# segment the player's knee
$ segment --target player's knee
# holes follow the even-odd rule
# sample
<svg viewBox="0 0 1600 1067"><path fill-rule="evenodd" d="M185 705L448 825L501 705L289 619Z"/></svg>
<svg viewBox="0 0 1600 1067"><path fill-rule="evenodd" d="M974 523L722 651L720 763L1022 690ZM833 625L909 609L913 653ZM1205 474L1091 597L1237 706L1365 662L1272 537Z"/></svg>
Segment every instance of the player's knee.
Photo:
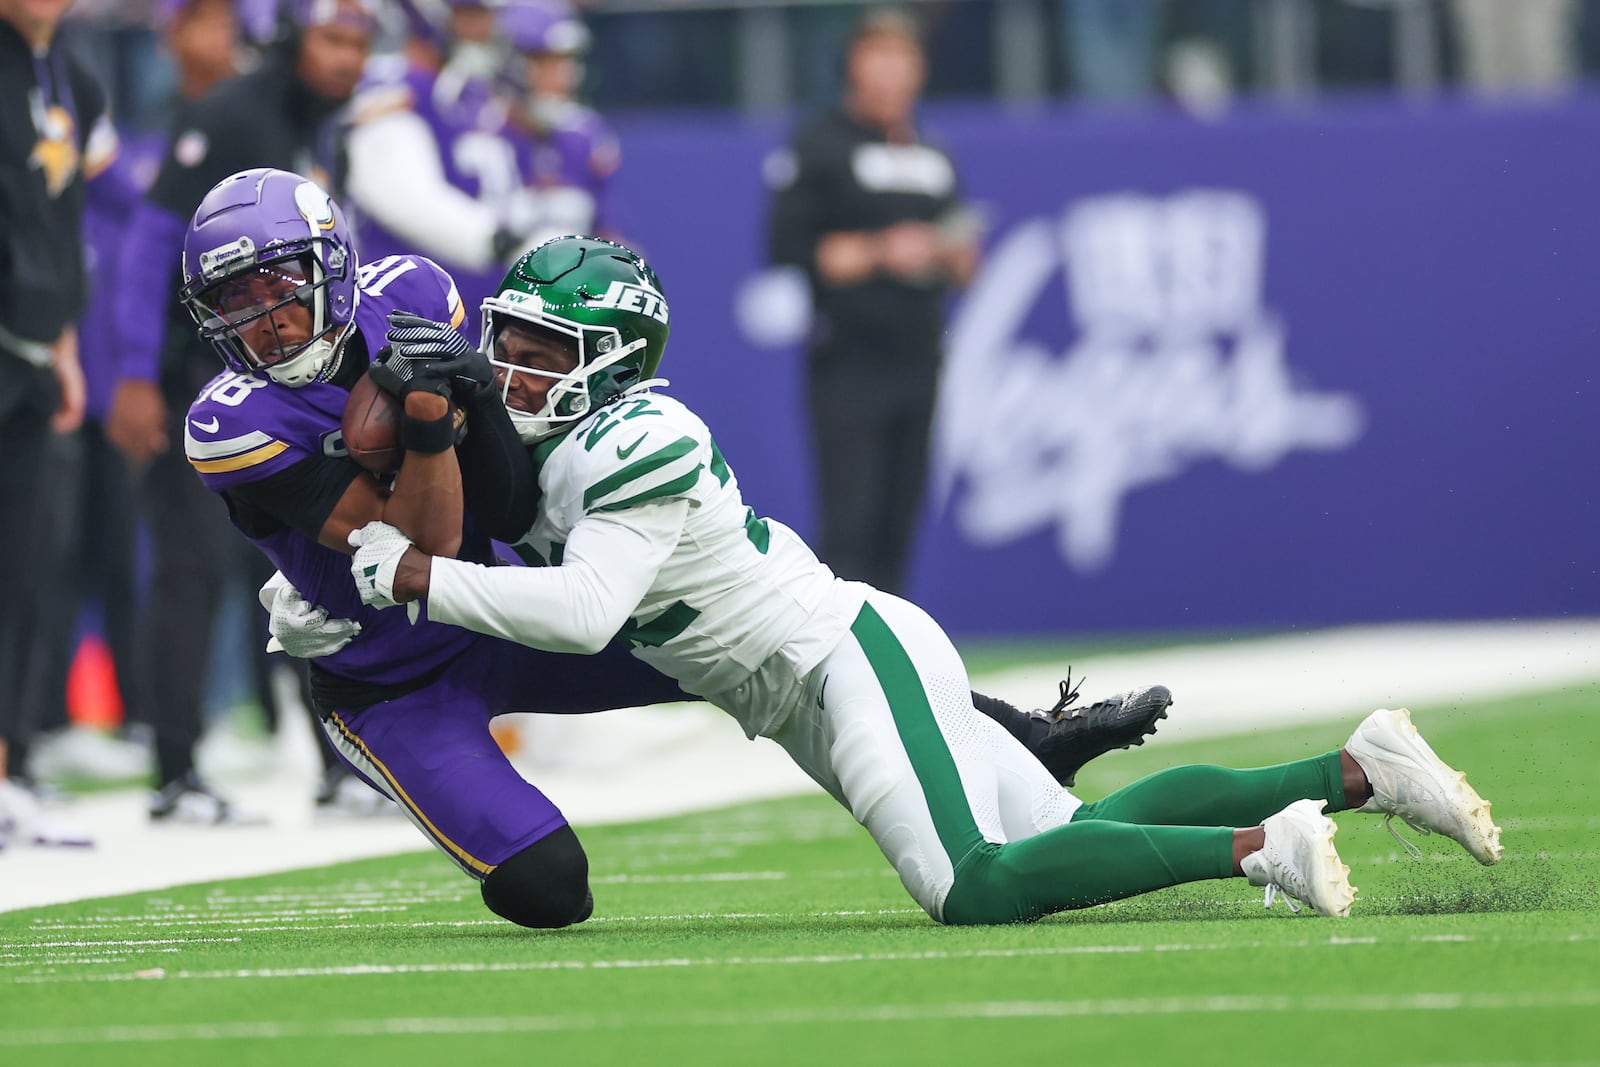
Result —
<svg viewBox="0 0 1600 1067"><path fill-rule="evenodd" d="M483 882L481 888L484 902L491 911L511 922L525 927L547 929L564 927L586 920L593 911L593 899L587 881L588 869L587 858L576 835L569 826L564 826L503 861Z"/></svg>
<svg viewBox="0 0 1600 1067"><path fill-rule="evenodd" d="M971 853L958 867L943 907L942 921L947 925L997 925L1031 920L1039 917L1040 911L1022 890L1022 880L1000 844L987 843Z"/></svg>

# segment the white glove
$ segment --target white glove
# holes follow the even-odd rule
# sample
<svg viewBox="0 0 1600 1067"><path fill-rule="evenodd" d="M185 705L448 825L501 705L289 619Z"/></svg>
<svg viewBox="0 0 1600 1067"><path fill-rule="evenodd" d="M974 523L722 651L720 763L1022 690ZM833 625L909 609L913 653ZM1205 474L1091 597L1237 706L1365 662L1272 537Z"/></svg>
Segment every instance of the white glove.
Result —
<svg viewBox="0 0 1600 1067"><path fill-rule="evenodd" d="M327 610L305 600L298 590L279 573L262 588L259 595L265 601L271 588L269 628L271 638L266 647L268 652L282 651L297 658L315 658L330 655L346 646L362 630L359 621L330 618Z"/></svg>
<svg viewBox="0 0 1600 1067"><path fill-rule="evenodd" d="M348 534L348 544L357 549L352 560L351 573L363 603L380 608L397 606L398 602L394 598L393 584L399 561L413 542L395 527L380 521L374 521Z"/></svg>
<svg viewBox="0 0 1600 1067"><path fill-rule="evenodd" d="M290 584L285 575L280 571L275 570L271 576L258 591L258 600L263 610L270 612L279 589Z"/></svg>

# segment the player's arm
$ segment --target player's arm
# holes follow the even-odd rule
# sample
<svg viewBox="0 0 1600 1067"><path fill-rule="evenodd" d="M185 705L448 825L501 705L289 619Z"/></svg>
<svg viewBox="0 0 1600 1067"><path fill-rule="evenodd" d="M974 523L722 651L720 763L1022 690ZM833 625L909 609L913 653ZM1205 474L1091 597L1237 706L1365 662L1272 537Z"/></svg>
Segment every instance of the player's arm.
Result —
<svg viewBox="0 0 1600 1067"><path fill-rule="evenodd" d="M538 568L488 567L407 550L396 572L394 594L399 603L426 597L430 619L551 651L592 654L607 646L642 601L677 543L691 504L682 498L616 512L591 513L574 526L559 566Z"/></svg>
<svg viewBox="0 0 1600 1067"><path fill-rule="evenodd" d="M390 496L384 504L381 520L404 530L414 543L429 554L454 557L460 549L464 519L464 501L461 474L454 447L455 427L448 397L418 390L409 393L404 399L405 427L402 434L406 450Z"/></svg>
<svg viewBox="0 0 1600 1067"><path fill-rule="evenodd" d="M349 195L359 207L397 237L433 257L473 271L486 271L498 265L495 236L500 221L493 205L475 199L448 181L440 156L439 142L425 120L410 110L397 109L356 125L349 134ZM419 203L428 205L425 211L416 210Z"/></svg>
<svg viewBox="0 0 1600 1067"><path fill-rule="evenodd" d="M451 475L438 467L454 467L454 458L447 453L436 456L407 453L392 494L351 461L313 454L258 478L231 483L224 490L237 523L248 534L264 534L278 525L287 526L311 540L347 554L353 551L348 542L350 532L375 521L408 522L418 535L418 543L431 545L430 550L453 556L459 549L462 527L458 474L455 492L458 507L450 509ZM190 458L204 475L206 458ZM454 530L440 529L454 519Z"/></svg>
<svg viewBox="0 0 1600 1067"><path fill-rule="evenodd" d="M437 427L435 434L443 445L437 452L413 448L409 442L392 490L385 491L351 462L333 461L349 468L349 480L333 508L312 535L322 544L345 553L352 552L349 532L376 521L396 526L427 552L453 557L461 548L461 532L464 509L461 491L461 473L453 446L454 429L448 399L415 391L405 399L406 419Z"/></svg>
<svg viewBox="0 0 1600 1067"><path fill-rule="evenodd" d="M768 257L774 264L798 266L809 271L814 270L817 244L822 234L826 192L812 158L815 150L806 138L801 138L792 146L779 149L770 154L764 165L765 177L773 193L767 223Z"/></svg>
<svg viewBox="0 0 1600 1067"><path fill-rule="evenodd" d="M168 449L168 413L160 387L162 358L179 281L178 272L186 226L194 207L219 180L254 165L256 150L247 124L230 122L215 102L209 99L187 110L175 125L175 135L149 193L134 207L127 236L121 244L115 269L107 275L118 279L110 295L118 349L117 384L106 420L106 436L137 465Z"/></svg>
<svg viewBox="0 0 1600 1067"><path fill-rule="evenodd" d="M499 389L493 386L459 392L456 399L467 419L467 434L456 448L466 510L491 538L511 544L521 539L535 523L539 493L536 472L530 452L519 437L502 400Z"/></svg>
<svg viewBox="0 0 1600 1067"><path fill-rule="evenodd" d="M776 264L800 266L826 286L846 286L861 283L882 267L882 244L879 231L840 229L835 222L832 205L837 202L840 183L836 177L835 147L820 131L812 130L801 136L790 151L775 153L767 162L767 178L774 191L768 227L769 258Z"/></svg>

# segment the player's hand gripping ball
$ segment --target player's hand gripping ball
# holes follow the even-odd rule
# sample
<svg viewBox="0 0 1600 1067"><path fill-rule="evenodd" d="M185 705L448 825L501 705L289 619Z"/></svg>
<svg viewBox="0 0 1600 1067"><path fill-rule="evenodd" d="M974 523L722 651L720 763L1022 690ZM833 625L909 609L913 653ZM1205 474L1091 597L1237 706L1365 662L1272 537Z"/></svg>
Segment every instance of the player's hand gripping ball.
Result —
<svg viewBox="0 0 1600 1067"><path fill-rule="evenodd" d="M381 475L393 474L399 469L403 455L400 439L403 410L399 400L379 387L369 372L361 377L351 390L343 412L341 428L345 447L350 458L368 471Z"/></svg>

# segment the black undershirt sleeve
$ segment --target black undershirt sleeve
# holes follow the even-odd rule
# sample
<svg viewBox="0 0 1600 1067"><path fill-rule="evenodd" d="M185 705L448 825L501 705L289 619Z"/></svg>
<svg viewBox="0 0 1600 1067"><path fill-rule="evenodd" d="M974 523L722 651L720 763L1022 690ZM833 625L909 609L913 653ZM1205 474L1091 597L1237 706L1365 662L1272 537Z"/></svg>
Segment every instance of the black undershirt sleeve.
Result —
<svg viewBox="0 0 1600 1067"><path fill-rule="evenodd" d="M248 536L260 537L286 526L315 542L344 493L357 477L371 477L354 463L325 456L310 456L279 472L226 490L224 494L236 525Z"/></svg>
<svg viewBox="0 0 1600 1067"><path fill-rule="evenodd" d="M496 389L490 386L459 402L467 416L467 434L457 447L466 509L492 539L508 543L517 542L534 524L538 501L537 476L528 448L522 443Z"/></svg>

